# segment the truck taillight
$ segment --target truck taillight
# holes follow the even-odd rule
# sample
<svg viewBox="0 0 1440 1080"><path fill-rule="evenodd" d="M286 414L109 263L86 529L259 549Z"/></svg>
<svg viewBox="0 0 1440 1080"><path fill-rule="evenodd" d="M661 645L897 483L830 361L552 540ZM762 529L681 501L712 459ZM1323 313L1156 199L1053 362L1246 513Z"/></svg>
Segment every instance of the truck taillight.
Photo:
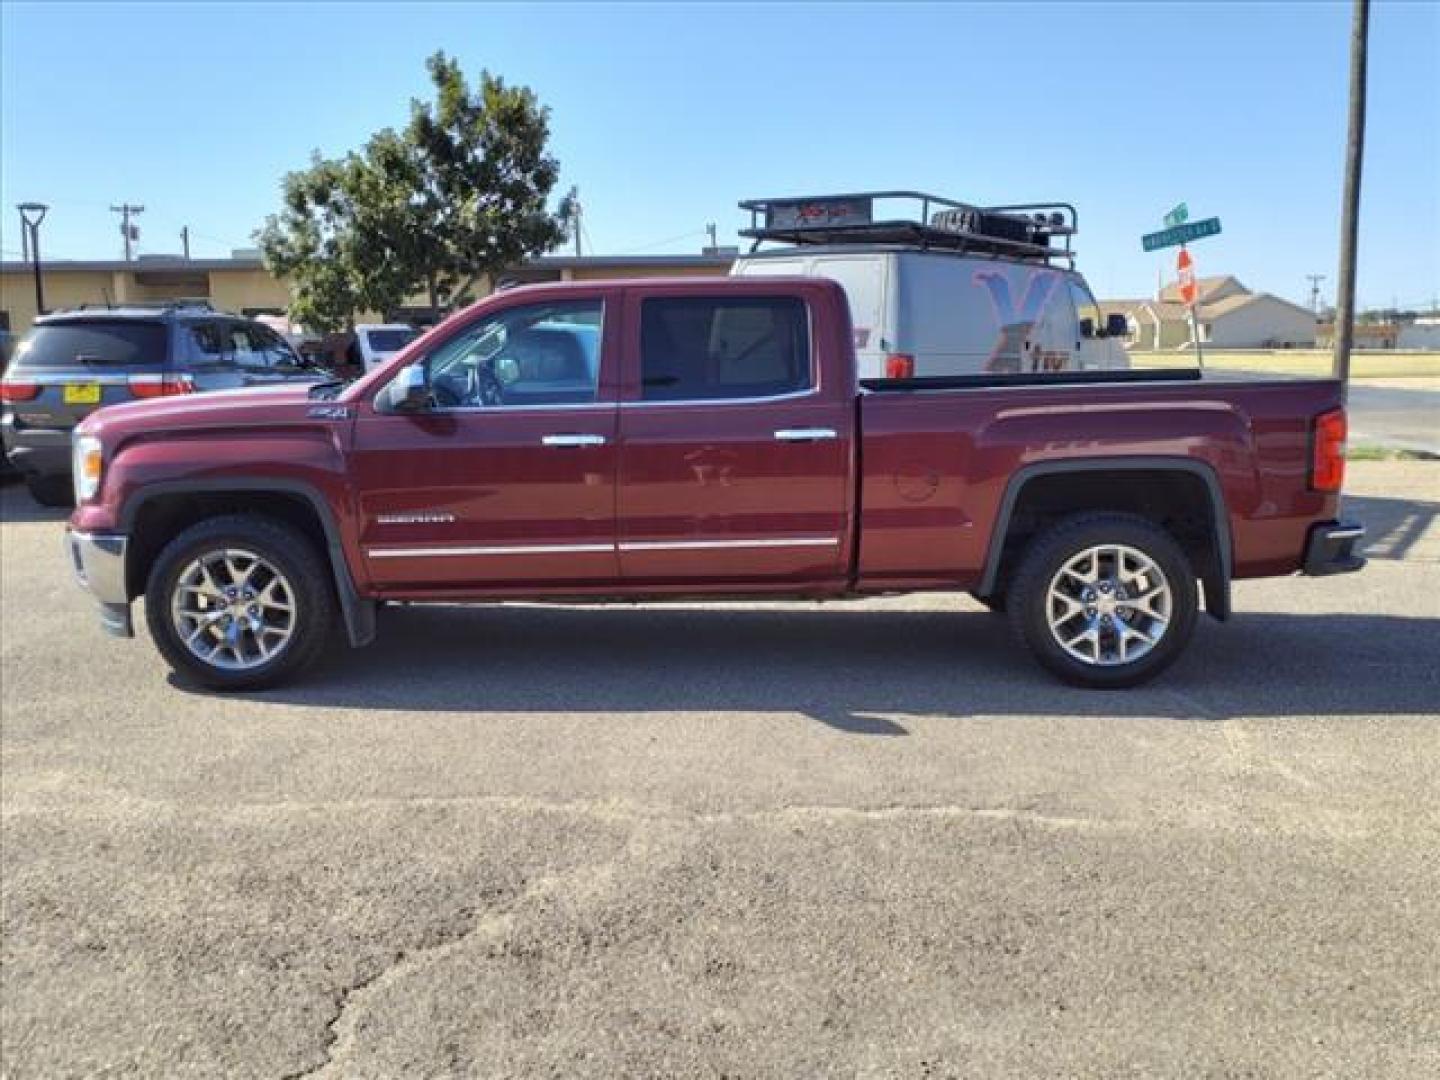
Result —
<svg viewBox="0 0 1440 1080"><path fill-rule="evenodd" d="M28 401L38 397L41 388L38 384L29 382L4 380L0 382L0 401L11 402Z"/></svg>
<svg viewBox="0 0 1440 1080"><path fill-rule="evenodd" d="M128 381L129 390L134 397L144 399L192 393L196 388L193 380L189 375L177 374L145 374L131 376Z"/></svg>
<svg viewBox="0 0 1440 1080"><path fill-rule="evenodd" d="M915 360L912 354L889 354L886 359L886 379L910 379L915 377Z"/></svg>
<svg viewBox="0 0 1440 1080"><path fill-rule="evenodd" d="M1317 416L1313 421L1312 436L1312 454L1310 470L1310 487L1319 491L1337 491L1341 489L1344 477L1346 444L1348 430L1346 414L1343 409L1338 408Z"/></svg>

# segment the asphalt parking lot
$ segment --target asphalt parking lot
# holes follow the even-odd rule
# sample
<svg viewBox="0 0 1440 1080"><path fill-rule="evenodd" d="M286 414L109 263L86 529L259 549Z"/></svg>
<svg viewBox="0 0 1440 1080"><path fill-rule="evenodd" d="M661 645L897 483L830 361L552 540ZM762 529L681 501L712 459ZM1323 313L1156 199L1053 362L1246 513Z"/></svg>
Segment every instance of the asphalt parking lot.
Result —
<svg viewBox="0 0 1440 1080"><path fill-rule="evenodd" d="M211 697L174 686L148 640L106 640L60 558L58 515L35 510L13 484L0 493L0 670L3 674L3 986L0 1046L3 1076L390 1077L406 1076L1421 1077L1440 1071L1440 464L1383 462L1351 465L1351 509L1369 523L1371 565L1359 576L1240 583L1231 625L1203 620L1188 656L1156 686L1114 695L1062 689L1016 651L994 617L955 595L837 605L409 608L386 611L376 647L335 653L304 685L249 697Z"/></svg>

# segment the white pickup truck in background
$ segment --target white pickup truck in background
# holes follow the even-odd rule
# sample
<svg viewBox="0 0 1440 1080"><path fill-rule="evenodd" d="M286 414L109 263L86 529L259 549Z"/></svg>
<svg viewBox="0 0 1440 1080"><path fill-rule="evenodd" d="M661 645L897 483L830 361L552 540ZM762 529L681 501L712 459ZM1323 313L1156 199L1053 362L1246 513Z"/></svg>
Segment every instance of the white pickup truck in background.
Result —
<svg viewBox="0 0 1440 1080"><path fill-rule="evenodd" d="M752 213L752 227L740 233L757 241L753 250L736 261L731 273L741 276L802 276L831 278L843 287L850 304L861 378L895 378L1015 372L1122 369L1131 366L1122 340L1126 331L1123 315L1106 320L1083 277L1074 268L1075 210L1067 204L982 208L916 192L875 192L850 195L751 200L739 204ZM783 247L759 250L761 242L781 243ZM876 210L898 207L881 219Z"/></svg>

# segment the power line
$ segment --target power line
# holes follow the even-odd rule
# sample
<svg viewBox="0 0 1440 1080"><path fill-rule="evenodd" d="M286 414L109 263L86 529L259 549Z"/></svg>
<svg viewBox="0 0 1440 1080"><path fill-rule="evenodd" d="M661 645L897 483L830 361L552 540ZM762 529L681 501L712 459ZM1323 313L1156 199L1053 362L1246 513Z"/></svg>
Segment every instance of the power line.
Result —
<svg viewBox="0 0 1440 1080"><path fill-rule="evenodd" d="M626 253L638 253L658 247L665 246L686 239L708 234L703 230L696 230L682 234L642 245L629 246L620 250Z"/></svg>

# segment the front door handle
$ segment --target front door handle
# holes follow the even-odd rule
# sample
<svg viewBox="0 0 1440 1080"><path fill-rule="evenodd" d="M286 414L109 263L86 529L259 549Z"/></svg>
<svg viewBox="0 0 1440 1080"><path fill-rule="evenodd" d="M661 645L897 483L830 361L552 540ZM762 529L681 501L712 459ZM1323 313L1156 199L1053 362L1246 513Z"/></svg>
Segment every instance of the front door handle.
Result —
<svg viewBox="0 0 1440 1080"><path fill-rule="evenodd" d="M807 442L833 439L837 438L837 432L833 428L804 428L782 429L774 431L774 438L779 441L800 442Z"/></svg>
<svg viewBox="0 0 1440 1080"><path fill-rule="evenodd" d="M549 447L592 447L605 445L606 441L604 436L596 434L566 434L550 434L542 437L542 445Z"/></svg>

